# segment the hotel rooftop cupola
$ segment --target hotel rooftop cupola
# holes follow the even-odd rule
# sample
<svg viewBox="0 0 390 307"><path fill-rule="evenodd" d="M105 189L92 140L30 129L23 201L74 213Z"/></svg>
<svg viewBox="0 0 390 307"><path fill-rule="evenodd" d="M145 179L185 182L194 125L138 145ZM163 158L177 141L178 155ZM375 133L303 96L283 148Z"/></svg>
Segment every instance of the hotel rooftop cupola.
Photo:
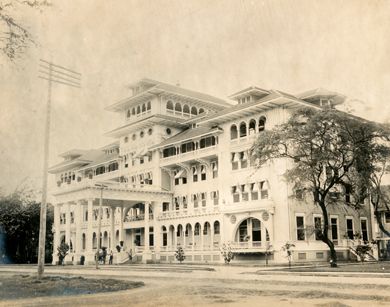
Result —
<svg viewBox="0 0 390 307"><path fill-rule="evenodd" d="M255 86L252 86L233 94L228 97L231 99L237 101L238 104L242 104L255 101L260 99L270 94L270 92L268 91Z"/></svg>
<svg viewBox="0 0 390 307"><path fill-rule="evenodd" d="M318 89L311 90L297 95L297 97L303 100L317 105L321 107L327 107L334 108L335 105L343 104L346 98L346 97L336 92L334 92L321 88L316 88Z"/></svg>

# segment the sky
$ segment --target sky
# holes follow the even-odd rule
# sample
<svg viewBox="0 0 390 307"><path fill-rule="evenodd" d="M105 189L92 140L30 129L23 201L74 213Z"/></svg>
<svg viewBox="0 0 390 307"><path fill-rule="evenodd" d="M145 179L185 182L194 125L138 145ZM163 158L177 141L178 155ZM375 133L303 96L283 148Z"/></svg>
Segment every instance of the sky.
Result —
<svg viewBox="0 0 390 307"><path fill-rule="evenodd" d="M390 1L362 0L274 0L270 1L232 0L118 0L114 1L98 0L60 1L52 0L52 6L40 9L16 8L13 14L33 35L37 44L33 46L14 64L0 57L0 188L6 193L23 184L40 190L42 177L45 107L47 96L47 82L37 78L40 57L80 72L82 76L82 88L78 89L57 85L53 87L50 144L50 165L60 162L59 154L73 148L87 149L99 147L114 141L103 134L121 125L121 121L117 114L103 110L122 98L130 96L129 84L146 77L225 98L231 94L252 85L267 89L277 89L294 94L320 87L339 92L347 96L348 107L357 115L379 121L390 121L390 107L387 100L390 95Z"/></svg>

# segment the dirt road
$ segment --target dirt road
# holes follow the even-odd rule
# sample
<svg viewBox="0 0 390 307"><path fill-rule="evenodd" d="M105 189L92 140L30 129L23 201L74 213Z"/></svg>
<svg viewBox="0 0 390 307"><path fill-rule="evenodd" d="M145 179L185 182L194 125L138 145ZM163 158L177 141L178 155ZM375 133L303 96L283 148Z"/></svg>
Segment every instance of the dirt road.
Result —
<svg viewBox="0 0 390 307"><path fill-rule="evenodd" d="M275 274L271 271L263 271L256 275L258 269L245 267L232 267L218 266L214 267L178 265L164 266L139 266L105 267L97 271L91 267L51 267L46 269L47 274L60 274L81 275L85 277L94 277L122 279L145 282L145 287L133 290L110 293L76 296L40 298L19 300L5 301L0 302L1 306L73 306L77 305L90 306L217 306L328 306L390 306L390 276L383 274L350 274L346 276L342 274L317 274L313 276L295 273ZM5 266L0 268L0 274L34 273L36 268L19 266Z"/></svg>

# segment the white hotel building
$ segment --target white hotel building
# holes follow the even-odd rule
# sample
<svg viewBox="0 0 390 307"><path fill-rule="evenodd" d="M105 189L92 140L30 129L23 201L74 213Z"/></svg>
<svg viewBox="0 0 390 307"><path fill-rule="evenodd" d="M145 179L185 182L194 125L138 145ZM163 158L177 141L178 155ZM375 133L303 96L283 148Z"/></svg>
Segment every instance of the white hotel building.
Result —
<svg viewBox="0 0 390 307"><path fill-rule="evenodd" d="M185 250L186 262L221 262L220 245L229 242L236 255L235 261L264 261L266 252L270 252L270 262L287 262L281 247L287 242L294 243L293 261L328 261L327 246L316 238L311 230L321 219L321 212L306 200L292 197L295 192L283 177L287 161L279 161L256 170L248 156L248 150L263 131L283 122L296 108L305 107L319 108L323 105L335 105L343 102L344 96L321 89L295 96L278 91L249 87L229 97L237 102L233 104L209 95L144 78L131 86L132 95L108 107L108 111L120 113L124 120L118 128L106 134L116 141L102 148L91 150L71 150L61 155L65 160L49 169L56 176L57 187L52 193L55 199L53 263L57 261L56 249L62 239L72 247L65 262L78 264L83 257L86 263L93 262L97 246L98 230L98 207L102 189L95 185L103 182L107 187L102 190L103 205L101 245L114 252L114 263L137 262L174 262L174 252L179 245ZM370 209L356 212L347 207L340 210L330 210L331 235L340 259L347 259L350 255L349 245L358 231L366 241L372 238ZM123 246L117 253L116 245Z"/></svg>

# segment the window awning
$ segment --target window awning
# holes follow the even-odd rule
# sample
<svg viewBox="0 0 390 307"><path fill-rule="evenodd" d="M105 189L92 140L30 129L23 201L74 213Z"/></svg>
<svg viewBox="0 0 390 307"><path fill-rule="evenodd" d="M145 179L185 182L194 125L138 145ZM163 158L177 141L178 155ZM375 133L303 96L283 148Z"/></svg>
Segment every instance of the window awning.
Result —
<svg viewBox="0 0 390 307"><path fill-rule="evenodd" d="M218 169L217 163L215 162L214 161L212 168L213 171L217 171Z"/></svg>
<svg viewBox="0 0 390 307"><path fill-rule="evenodd" d="M149 150L145 147L142 148L138 151L137 151L133 157L134 158L138 158L146 155L148 151Z"/></svg>
<svg viewBox="0 0 390 307"><path fill-rule="evenodd" d="M239 154L240 153L233 153L233 156L232 161L235 162L239 162L240 159Z"/></svg>
<svg viewBox="0 0 390 307"><path fill-rule="evenodd" d="M205 166L201 166L201 174L206 174L206 167Z"/></svg>
<svg viewBox="0 0 390 307"><path fill-rule="evenodd" d="M197 168L195 167L192 168L193 175L197 175Z"/></svg>
<svg viewBox="0 0 390 307"><path fill-rule="evenodd" d="M180 178L187 177L187 173L186 170L182 169L175 175L174 179L175 177L175 179Z"/></svg>

